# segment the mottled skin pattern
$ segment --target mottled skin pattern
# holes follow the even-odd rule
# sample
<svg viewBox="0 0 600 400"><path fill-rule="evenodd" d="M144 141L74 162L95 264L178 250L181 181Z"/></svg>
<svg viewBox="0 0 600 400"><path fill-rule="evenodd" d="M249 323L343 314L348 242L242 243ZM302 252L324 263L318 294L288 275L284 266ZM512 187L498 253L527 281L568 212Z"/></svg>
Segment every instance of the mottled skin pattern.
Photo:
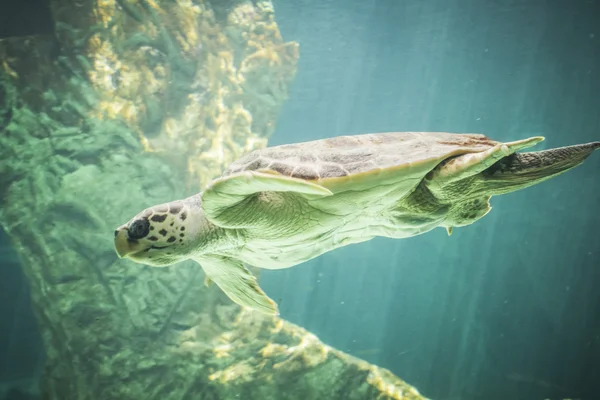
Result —
<svg viewBox="0 0 600 400"><path fill-rule="evenodd" d="M181 201L175 201L170 203L159 205L145 210L137 216L128 227L128 233L130 238L138 237L143 240L138 241L129 239L127 242L132 252L139 251L148 253L149 260L160 265L167 263L168 265L176 254L191 251L190 242L187 240L190 230L186 231L186 221L189 213L188 209L195 206L189 202ZM115 231L116 237L119 231Z"/></svg>
<svg viewBox="0 0 600 400"><path fill-rule="evenodd" d="M531 153L515 153L544 139L538 137L507 143L496 142L482 135L468 134L401 132L340 137L310 142L273 147L250 153L234 163L202 193L186 199L152 207L143 211L115 231L115 243L118 254L149 265L165 266L190 258L199 262L206 273L235 302L262 312L277 313L277 307L262 291L243 264L272 269L291 267L339 247L368 240L376 236L402 238L421 234L439 226L451 231L453 227L469 225L489 213L491 196L511 192L533 185L576 166L600 146L599 142Z"/></svg>

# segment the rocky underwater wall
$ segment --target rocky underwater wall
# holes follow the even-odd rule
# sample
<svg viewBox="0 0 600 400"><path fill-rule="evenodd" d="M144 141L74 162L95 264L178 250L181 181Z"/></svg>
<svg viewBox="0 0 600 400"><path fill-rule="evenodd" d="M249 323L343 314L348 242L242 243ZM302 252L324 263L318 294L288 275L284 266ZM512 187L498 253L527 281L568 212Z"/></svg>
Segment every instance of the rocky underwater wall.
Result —
<svg viewBox="0 0 600 400"><path fill-rule="evenodd" d="M324 345L312 334L281 319L240 310L215 287L204 288L202 271L194 262L163 269L151 268L116 259L111 238L114 228L143 207L193 194L241 154L266 145L295 72L299 45L281 39L270 1L177 0L52 0L55 35L5 39L0 42L0 223L11 239L30 284L33 307L42 331L47 358L41 391L45 399L423 399L416 390L388 372Z"/></svg>

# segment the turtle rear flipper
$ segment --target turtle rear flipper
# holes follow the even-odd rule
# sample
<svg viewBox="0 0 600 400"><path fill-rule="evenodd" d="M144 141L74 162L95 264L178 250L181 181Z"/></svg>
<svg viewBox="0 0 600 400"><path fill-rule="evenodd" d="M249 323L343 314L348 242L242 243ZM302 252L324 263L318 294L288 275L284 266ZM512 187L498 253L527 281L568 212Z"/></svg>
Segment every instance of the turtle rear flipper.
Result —
<svg viewBox="0 0 600 400"><path fill-rule="evenodd" d="M435 192L441 190L446 185L471 177L484 171L498 161L518 151L535 145L545 139L542 137L538 136L522 140L505 143L500 143L484 151L466 154L449 159L441 166L433 170L426 176L426 180L431 189Z"/></svg>
<svg viewBox="0 0 600 400"><path fill-rule="evenodd" d="M242 262L234 259L222 257L203 257L195 260L200 263L206 275L207 279L217 284L231 300L240 305L266 314L275 315L279 315L277 304L265 294L259 286L256 279L244 266Z"/></svg>
<svg viewBox="0 0 600 400"><path fill-rule="evenodd" d="M536 152L517 153L503 159L478 175L472 185L487 194L498 195L508 193L534 185L561 174L579 165L596 150L600 150L600 142L590 142L592 143L581 144L544 150Z"/></svg>

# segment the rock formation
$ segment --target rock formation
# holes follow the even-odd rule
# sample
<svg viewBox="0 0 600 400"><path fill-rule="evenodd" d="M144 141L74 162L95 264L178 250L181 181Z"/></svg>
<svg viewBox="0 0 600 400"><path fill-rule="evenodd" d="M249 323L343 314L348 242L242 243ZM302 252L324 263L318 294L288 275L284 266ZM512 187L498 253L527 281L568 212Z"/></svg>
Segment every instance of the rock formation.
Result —
<svg viewBox="0 0 600 400"><path fill-rule="evenodd" d="M46 37L11 38L0 41L0 223L11 238L30 283L34 310L41 326L47 354L47 366L41 390L45 399L422 399L416 390L388 372L323 345L315 336L283 320L244 311L229 301L216 287L204 288L202 271L194 262L163 269L146 267L116 258L112 243L113 228L144 207L193 194L241 154L266 145L296 69L298 44L281 40L270 1L164 0L51 0L56 34Z"/></svg>

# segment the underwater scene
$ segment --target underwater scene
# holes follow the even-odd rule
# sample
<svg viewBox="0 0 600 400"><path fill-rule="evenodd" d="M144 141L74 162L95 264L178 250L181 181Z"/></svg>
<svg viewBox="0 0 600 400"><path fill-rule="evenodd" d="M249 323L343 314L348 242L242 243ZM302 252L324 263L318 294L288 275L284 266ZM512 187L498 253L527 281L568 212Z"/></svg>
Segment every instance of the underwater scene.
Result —
<svg viewBox="0 0 600 400"><path fill-rule="evenodd" d="M600 178L600 1L512 0L33 0L0 4L0 400L600 400Z"/></svg>

